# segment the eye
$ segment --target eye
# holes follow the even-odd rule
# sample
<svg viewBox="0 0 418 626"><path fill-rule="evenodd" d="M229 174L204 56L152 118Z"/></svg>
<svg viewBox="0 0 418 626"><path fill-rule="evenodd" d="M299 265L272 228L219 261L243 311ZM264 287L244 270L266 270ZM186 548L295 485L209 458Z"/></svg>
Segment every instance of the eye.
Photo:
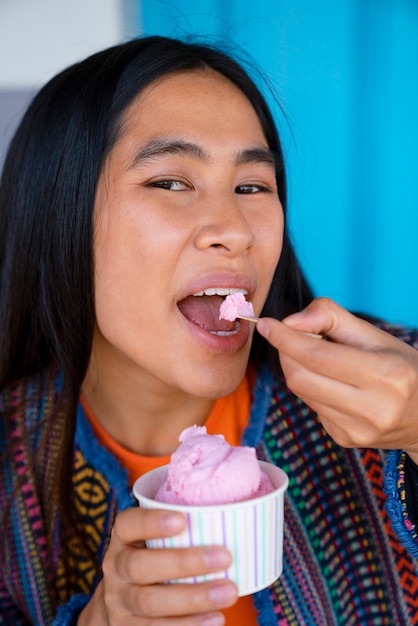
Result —
<svg viewBox="0 0 418 626"><path fill-rule="evenodd" d="M235 193L242 194L253 194L265 192L271 192L270 188L264 185L258 184L252 184L246 183L248 184L243 184L236 187L235 189Z"/></svg>
<svg viewBox="0 0 418 626"><path fill-rule="evenodd" d="M186 191L190 190L190 185L184 181L176 179L163 179L159 180L150 181L147 185L149 187L156 187L165 190L177 192L180 191Z"/></svg>

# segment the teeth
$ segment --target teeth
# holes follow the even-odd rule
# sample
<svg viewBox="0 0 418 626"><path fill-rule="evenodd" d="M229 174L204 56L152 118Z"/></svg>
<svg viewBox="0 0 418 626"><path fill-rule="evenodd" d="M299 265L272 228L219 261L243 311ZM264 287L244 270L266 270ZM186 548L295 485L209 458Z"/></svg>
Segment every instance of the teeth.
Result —
<svg viewBox="0 0 418 626"><path fill-rule="evenodd" d="M205 295L210 296L216 295L223 296L227 296L236 293L241 293L244 295L248 294L248 291L244 289L234 288L213 287L215 288L210 288L191 294L194 296L201 296Z"/></svg>
<svg viewBox="0 0 418 626"><path fill-rule="evenodd" d="M240 326L239 321L236 325L235 329L232 331L210 331L211 334L219 336L226 337L235 335L239 332L240 328Z"/></svg>

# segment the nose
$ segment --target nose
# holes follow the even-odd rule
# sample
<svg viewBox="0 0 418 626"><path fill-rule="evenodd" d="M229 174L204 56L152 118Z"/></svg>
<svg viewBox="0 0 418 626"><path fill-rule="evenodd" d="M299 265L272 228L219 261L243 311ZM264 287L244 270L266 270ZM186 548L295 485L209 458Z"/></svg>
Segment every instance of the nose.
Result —
<svg viewBox="0 0 418 626"><path fill-rule="evenodd" d="M240 255L246 252L253 246L255 238L255 234L250 222L240 206L236 194L231 194L221 200L219 198L210 202L206 201L206 206L198 208L199 212L202 216L202 222L198 227L195 239L195 244L197 248L203 250L211 248L219 249L232 256Z"/></svg>

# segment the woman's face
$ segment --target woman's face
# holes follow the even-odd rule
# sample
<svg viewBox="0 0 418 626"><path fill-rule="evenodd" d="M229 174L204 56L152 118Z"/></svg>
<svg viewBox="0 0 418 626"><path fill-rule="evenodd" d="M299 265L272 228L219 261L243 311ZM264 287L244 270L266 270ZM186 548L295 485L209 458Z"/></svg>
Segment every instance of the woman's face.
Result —
<svg viewBox="0 0 418 626"><path fill-rule="evenodd" d="M254 326L246 322L229 323L218 321L220 298L230 290L243 290L259 315L265 301L282 246L283 214L277 190L274 164L258 119L250 103L239 89L219 74L208 70L169 75L146 88L126 110L119 138L110 153L99 181L95 210L95 294L97 327L95 333L94 354L98 363L102 359L140 384L180 390L190 395L212 398L230 393L240 382L246 369Z"/></svg>

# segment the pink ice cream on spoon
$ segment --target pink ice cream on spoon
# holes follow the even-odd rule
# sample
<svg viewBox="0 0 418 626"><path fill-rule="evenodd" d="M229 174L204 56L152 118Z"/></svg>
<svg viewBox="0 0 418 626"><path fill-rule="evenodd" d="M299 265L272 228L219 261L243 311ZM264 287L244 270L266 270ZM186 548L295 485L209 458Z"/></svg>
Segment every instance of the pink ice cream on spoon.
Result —
<svg viewBox="0 0 418 626"><path fill-rule="evenodd" d="M238 293L233 293L227 296L220 306L219 313L219 319L224 319L232 322L239 317L248 318L246 317L254 318L255 316L252 303L246 300L243 293L237 292Z"/></svg>
<svg viewBox="0 0 418 626"><path fill-rule="evenodd" d="M268 477L260 469L254 448L243 446L231 446L225 440L223 435L208 435L205 427L194 426L184 430L179 437L181 444L171 457L166 481L160 487L155 497L157 501L173 504L198 505L210 505L236 502L255 498L273 491L273 487Z"/></svg>

